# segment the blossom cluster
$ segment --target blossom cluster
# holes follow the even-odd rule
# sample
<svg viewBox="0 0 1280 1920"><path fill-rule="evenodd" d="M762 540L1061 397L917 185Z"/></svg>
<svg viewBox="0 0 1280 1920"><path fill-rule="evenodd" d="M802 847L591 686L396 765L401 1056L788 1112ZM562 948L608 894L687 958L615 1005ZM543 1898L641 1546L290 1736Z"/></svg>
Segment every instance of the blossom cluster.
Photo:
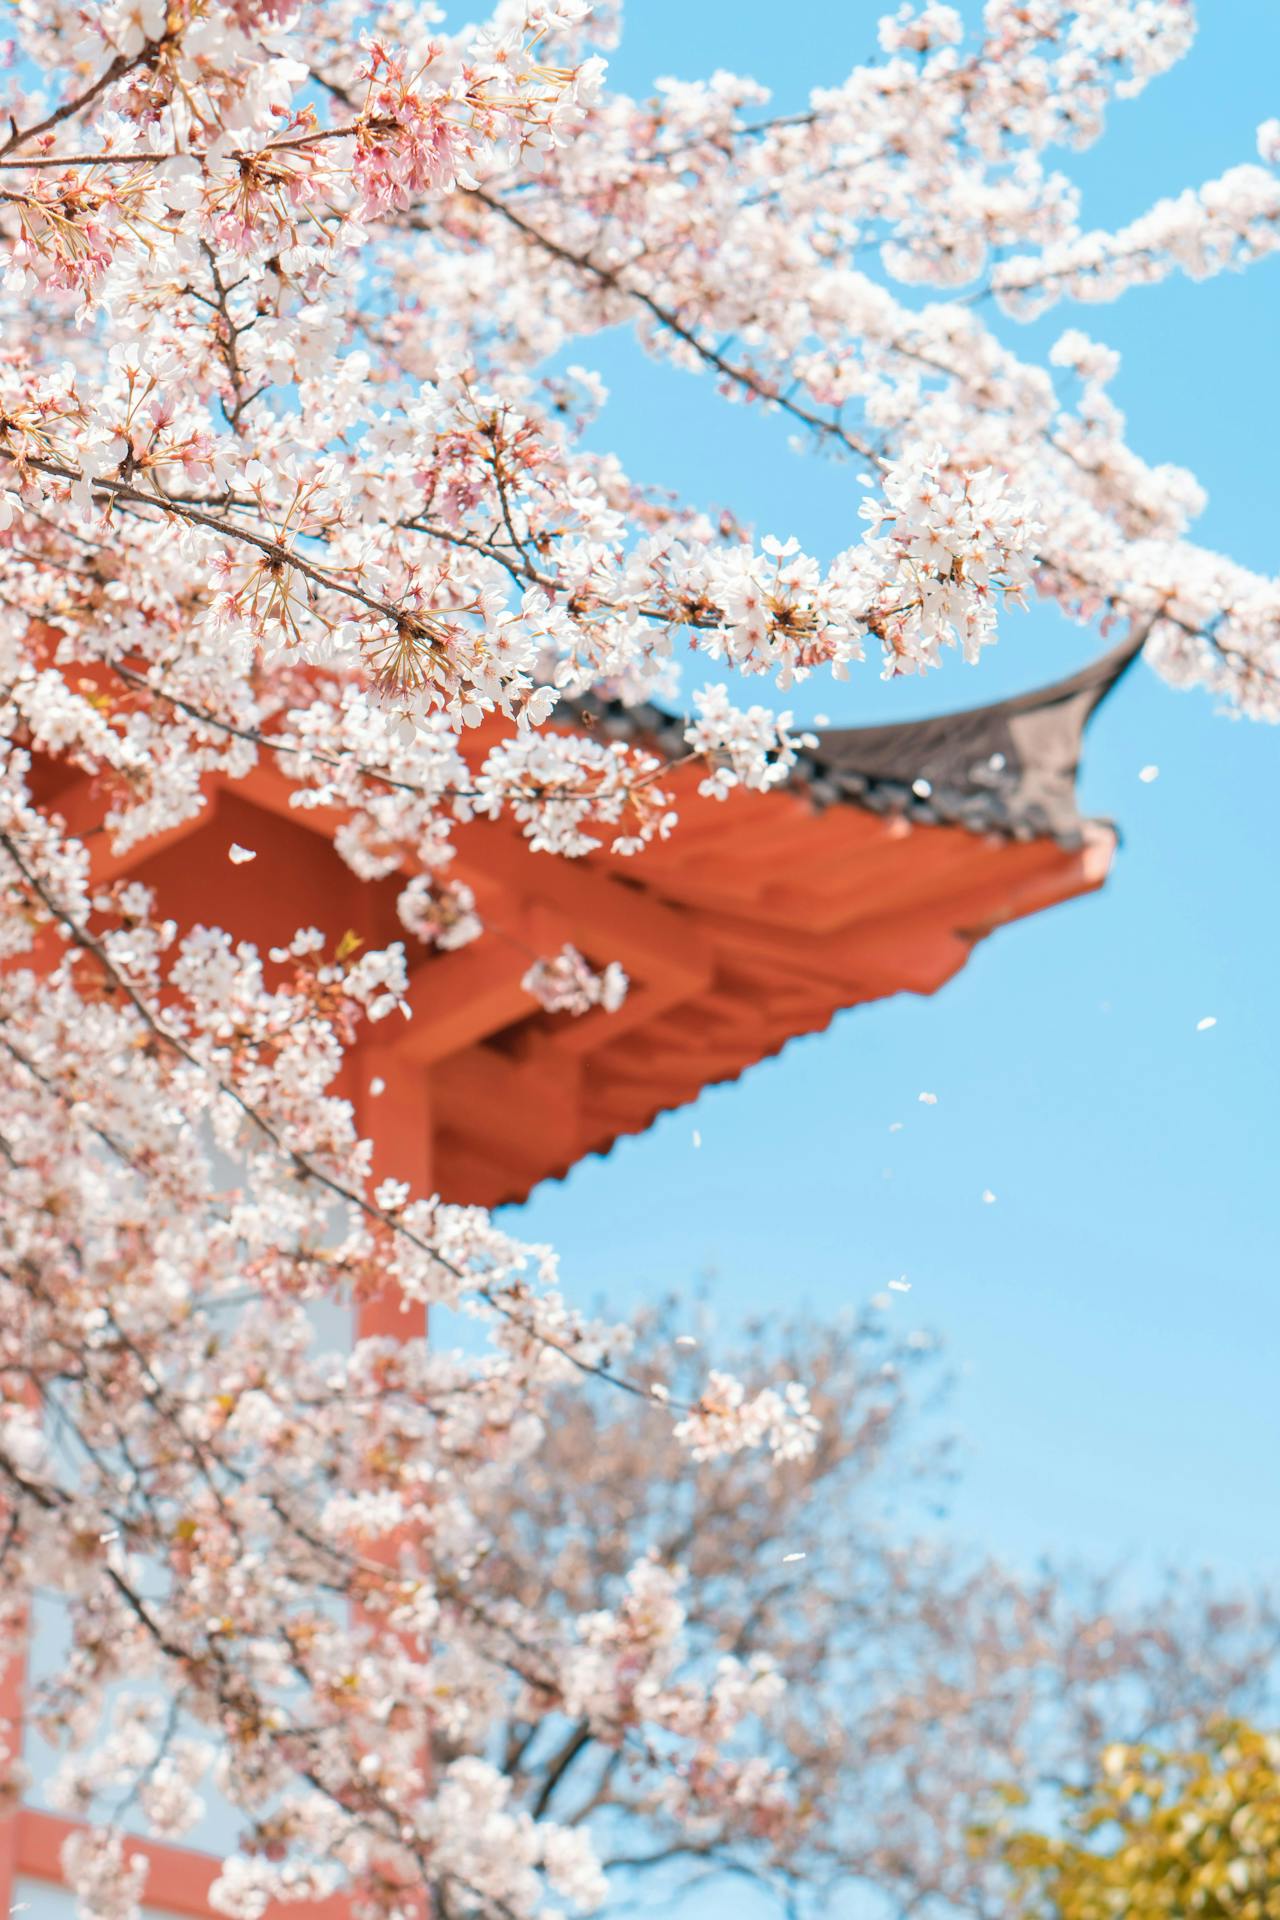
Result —
<svg viewBox="0 0 1280 1920"><path fill-rule="evenodd" d="M801 1459L811 1448L820 1426L810 1407L808 1395L801 1382L788 1382L781 1390L770 1386L750 1397L740 1380L713 1370L704 1393L676 1429L677 1436L690 1446L695 1458L708 1459L766 1441L782 1459Z"/></svg>
<svg viewBox="0 0 1280 1920"><path fill-rule="evenodd" d="M693 694L697 718L685 728L685 740L696 756L712 761L711 771L699 786L699 792L708 797L723 798L738 784L759 792L785 782L794 773L801 751L817 746L816 735L792 732L792 714L755 706L744 711L733 706L724 687L709 686Z"/></svg>
<svg viewBox="0 0 1280 1920"><path fill-rule="evenodd" d="M616 1011L625 1001L629 984L627 975L618 962L610 962L598 972L571 943L566 943L556 956L536 960L523 977L523 986L547 1012L580 1016L599 1006L607 1012Z"/></svg>

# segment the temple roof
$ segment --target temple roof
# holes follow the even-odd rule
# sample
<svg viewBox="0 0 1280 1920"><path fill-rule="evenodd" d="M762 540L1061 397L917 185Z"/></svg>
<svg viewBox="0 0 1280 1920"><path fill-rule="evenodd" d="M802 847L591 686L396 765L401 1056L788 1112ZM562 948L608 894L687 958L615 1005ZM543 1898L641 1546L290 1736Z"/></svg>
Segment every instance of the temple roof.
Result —
<svg viewBox="0 0 1280 1920"><path fill-rule="evenodd" d="M543 1176L563 1176L584 1153L597 1152L781 1049L794 1036L824 1029L839 1010L900 992L933 993L966 963L975 945L1001 925L1093 890L1106 878L1115 845L1114 830L1079 814L1075 784L1086 721L1141 648L1131 640L1063 681L983 708L889 727L825 730L785 790L737 792L723 805L697 796L702 768L685 763L684 720L660 709L584 700L576 709L578 724L658 750L672 762L669 780L681 817L677 832L630 860L601 851L574 863L531 853L498 823L477 823L458 834L458 877L495 880L538 905L593 962L619 958L633 981L623 1008L574 1020L528 1011L432 1066L433 1097L440 1104L435 1163L446 1195L490 1204L519 1199Z"/></svg>
<svg viewBox="0 0 1280 1920"><path fill-rule="evenodd" d="M677 832L628 859L602 848L578 861L535 852L509 817L460 824L451 875L472 888L486 937L455 952L419 949L411 956L407 1022L386 1021L363 1036L345 1071L362 1127L378 1136L381 1171L467 1203L516 1202L544 1177L555 1177L782 1048L792 1037L824 1029L840 1010L902 992L934 993L996 927L1100 887L1110 867L1115 832L1079 814L1074 786L1086 720L1138 651L1132 641L1054 686L963 713L887 726L823 731L785 788L736 792L723 804L698 794L705 769L688 758L683 720L656 708L580 702L577 725L651 746L671 760L664 782L681 817ZM332 842L347 818L340 806L297 806L286 764L266 755L245 777L205 776L202 811L150 840L117 850L100 826L103 803L92 777L49 762L50 802L87 841L95 882L136 876L180 925L220 924L266 953L303 924L378 947L405 936L395 908L404 874L363 881L341 860ZM545 1014L522 984L532 960L572 942L595 966L619 960L632 982L623 1006L575 1017ZM232 841L256 851L252 866L227 862Z"/></svg>
<svg viewBox="0 0 1280 1920"><path fill-rule="evenodd" d="M1046 836L1071 849L1083 845L1086 824L1078 809L1076 784L1084 733L1089 717L1140 653L1143 639L1131 637L1074 674L1048 686L992 704L925 719L869 727L819 730L817 750L802 757L795 778L819 804L844 802L925 824L955 824L980 832L995 831L1020 840ZM674 759L685 751L684 720L652 705L635 708L594 700L575 702L575 711L616 737L643 738Z"/></svg>

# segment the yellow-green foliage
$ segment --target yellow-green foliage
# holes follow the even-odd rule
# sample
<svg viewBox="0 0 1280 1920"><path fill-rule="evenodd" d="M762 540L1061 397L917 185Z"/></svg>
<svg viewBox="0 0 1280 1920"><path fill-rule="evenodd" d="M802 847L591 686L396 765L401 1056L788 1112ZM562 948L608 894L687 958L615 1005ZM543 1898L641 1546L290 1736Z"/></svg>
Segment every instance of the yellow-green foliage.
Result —
<svg viewBox="0 0 1280 1920"><path fill-rule="evenodd" d="M1040 1920L1169 1920L1170 1916L1201 1916L1205 1920L1280 1920L1280 1739L1238 1723L1216 1727L1201 1751L1169 1753L1145 1746L1111 1746L1103 1752L1097 1777L1066 1794L1069 1804L1060 1838L1002 1827L984 1838L994 1840L1018 1887L1013 1911Z"/></svg>

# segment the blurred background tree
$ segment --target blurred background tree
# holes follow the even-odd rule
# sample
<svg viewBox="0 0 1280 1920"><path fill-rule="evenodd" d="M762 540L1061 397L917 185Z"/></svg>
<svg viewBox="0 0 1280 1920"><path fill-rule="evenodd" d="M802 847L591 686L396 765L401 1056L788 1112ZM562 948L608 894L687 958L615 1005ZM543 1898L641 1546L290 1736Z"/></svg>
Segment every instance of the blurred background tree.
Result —
<svg viewBox="0 0 1280 1920"><path fill-rule="evenodd" d="M498 1758L530 1812L572 1825L591 1818L616 1891L673 1913L685 1895L728 1874L757 1882L757 1912L1009 1916L1012 1884L1031 1912L1078 1920L1124 1913L1280 1914L1280 1906L1117 1905L1085 1855L1029 1834L1008 1843L983 1826L996 1782L1015 1781L1019 1803L1052 1808L1066 1785L1084 1790L1075 1812L1104 1804L1114 1777L1097 1774L1096 1754L1148 1741L1195 1750L1224 1706L1242 1717L1265 1708L1278 1624L1267 1600L1226 1595L1201 1578L1172 1574L1161 1590L1047 1564L1029 1578L947 1542L937 1523L956 1469L942 1416L949 1379L936 1341L921 1331L895 1334L876 1307L838 1323L748 1327L741 1351L713 1355L740 1374L810 1381L823 1435L813 1458L781 1469L745 1455L683 1471L662 1409L618 1405L614 1397L565 1389L521 1480L495 1480L489 1530L503 1554L482 1568L487 1605L579 1615L615 1604L628 1571L644 1554L687 1570L687 1674L705 1679L721 1656L772 1658L787 1686L758 1740L757 1793L693 1830L665 1810L662 1767L640 1767L585 1719L554 1728L510 1719ZM636 1358L641 1374L677 1398L708 1359L697 1312L674 1300L647 1316ZM1242 1757L1229 1777L1242 1805L1264 1780ZM1207 1798L1219 1757L1187 1789ZM442 1763L466 1750L441 1745Z"/></svg>

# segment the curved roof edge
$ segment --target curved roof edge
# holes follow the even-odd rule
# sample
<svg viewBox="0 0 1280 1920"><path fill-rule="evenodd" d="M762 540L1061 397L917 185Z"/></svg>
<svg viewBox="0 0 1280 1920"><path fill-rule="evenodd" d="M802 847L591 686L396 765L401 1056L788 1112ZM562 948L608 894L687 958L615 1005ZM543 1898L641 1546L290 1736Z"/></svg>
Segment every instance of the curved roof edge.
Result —
<svg viewBox="0 0 1280 1920"><path fill-rule="evenodd" d="M849 804L930 824L958 825L977 832L995 832L1020 840L1048 837L1071 849L1084 844L1087 823L1079 810L1075 785L1087 721L1141 652L1146 635L1135 634L1062 681L994 703L925 719L858 728L818 730L818 748L801 756L793 780L819 804ZM674 759L687 751L683 719L655 705L627 706L592 695L568 702L571 711L613 737L643 738Z"/></svg>

